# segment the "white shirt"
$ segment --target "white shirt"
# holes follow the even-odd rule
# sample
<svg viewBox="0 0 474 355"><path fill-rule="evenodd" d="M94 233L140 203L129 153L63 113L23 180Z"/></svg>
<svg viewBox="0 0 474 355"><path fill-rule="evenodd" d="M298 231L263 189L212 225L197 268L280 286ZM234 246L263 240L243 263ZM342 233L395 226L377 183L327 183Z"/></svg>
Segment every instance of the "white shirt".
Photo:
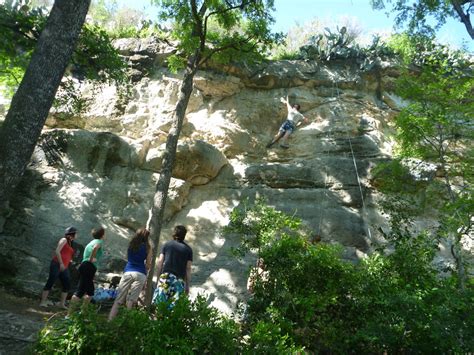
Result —
<svg viewBox="0 0 474 355"><path fill-rule="evenodd" d="M304 116L296 109L292 107L291 106L291 110L289 107L288 112L287 120L291 121L293 122L295 126L302 120L304 119Z"/></svg>

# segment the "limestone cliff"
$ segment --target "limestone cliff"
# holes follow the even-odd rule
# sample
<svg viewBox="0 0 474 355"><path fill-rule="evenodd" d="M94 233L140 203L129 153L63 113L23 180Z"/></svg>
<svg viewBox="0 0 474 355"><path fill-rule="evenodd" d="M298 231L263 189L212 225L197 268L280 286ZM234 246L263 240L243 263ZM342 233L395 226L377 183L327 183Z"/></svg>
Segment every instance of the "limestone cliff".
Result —
<svg viewBox="0 0 474 355"><path fill-rule="evenodd" d="M268 62L252 68L238 67L213 68L197 73L181 139L166 212L166 225L161 240L169 240L171 227L182 223L190 229L187 239L194 250L192 294L203 293L220 309L230 312L246 293L245 284L249 260L240 263L228 253L237 241L222 238L219 229L227 223L229 212L246 198L265 197L271 206L299 217L325 241L341 243L345 248L347 258L355 259L367 253L378 236L377 228L385 222L377 207L378 192L371 184L371 168L379 161L391 157L390 122L397 108L396 99L390 92L397 71L389 65L382 66L381 72L361 72L356 63L340 61L326 64L304 61ZM127 102L119 98L115 87L106 87L95 93L84 83L80 89L94 101L87 114L69 121L66 126L52 114L18 193L1 239L1 267L5 273L14 275L18 286L38 294L46 279L51 253L65 227L73 224L79 231L77 241L85 245L90 239L89 230L99 224L106 228L106 258L101 274L121 272L129 238L137 227L145 225L161 163L161 157L180 82L180 76L171 74L161 65L171 49L163 45L122 41L117 44L124 55L134 60L135 82ZM310 124L300 127L291 137L289 150L265 147L286 116L286 106L279 101L285 95L301 106L301 111L311 120Z"/></svg>

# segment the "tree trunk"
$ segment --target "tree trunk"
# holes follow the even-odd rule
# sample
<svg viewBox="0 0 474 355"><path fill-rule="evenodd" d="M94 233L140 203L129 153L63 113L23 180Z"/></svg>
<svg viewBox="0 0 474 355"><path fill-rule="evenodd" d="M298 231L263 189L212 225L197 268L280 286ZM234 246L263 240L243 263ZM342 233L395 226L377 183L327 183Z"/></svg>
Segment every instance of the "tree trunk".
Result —
<svg viewBox="0 0 474 355"><path fill-rule="evenodd" d="M151 268L148 272L145 302L146 306L150 306L152 299L152 286L158 248L162 226L164 211L168 194L168 190L175 161L178 140L182 127L186 110L193 87L193 78L196 72L195 65L197 59L190 61L187 67L181 85L180 92L173 118L172 126L168 135L163 159L162 168L156 187L156 191L154 197L150 227L150 235L153 242Z"/></svg>
<svg viewBox="0 0 474 355"><path fill-rule="evenodd" d="M30 62L20 85L12 100L11 105L0 132L0 233L3 228L2 216L6 215L11 196L19 182L31 158L33 151L38 140L64 73L70 60L88 11L91 0L56 0L44 28L41 34Z"/></svg>

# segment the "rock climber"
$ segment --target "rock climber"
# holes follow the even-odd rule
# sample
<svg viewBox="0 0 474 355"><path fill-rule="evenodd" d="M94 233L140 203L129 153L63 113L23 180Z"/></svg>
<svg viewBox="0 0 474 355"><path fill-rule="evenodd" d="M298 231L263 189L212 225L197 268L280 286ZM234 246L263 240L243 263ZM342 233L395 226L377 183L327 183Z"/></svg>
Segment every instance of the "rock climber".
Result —
<svg viewBox="0 0 474 355"><path fill-rule="evenodd" d="M299 104L290 105L289 100L287 95L286 99L282 98L280 99L282 103L286 103L288 111L288 115L286 121L280 126L278 133L274 137L270 143L268 143L266 147L269 148L276 143L281 139L282 140L280 144L281 147L286 149L289 148L288 142L288 138L291 134L301 122L307 123L310 121L298 111L301 109Z"/></svg>

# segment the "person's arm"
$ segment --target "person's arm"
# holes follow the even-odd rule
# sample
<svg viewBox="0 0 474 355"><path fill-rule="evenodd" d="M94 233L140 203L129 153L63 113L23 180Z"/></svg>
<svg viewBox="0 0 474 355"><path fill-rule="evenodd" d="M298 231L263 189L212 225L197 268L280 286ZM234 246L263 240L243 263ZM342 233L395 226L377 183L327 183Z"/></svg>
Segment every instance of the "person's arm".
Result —
<svg viewBox="0 0 474 355"><path fill-rule="evenodd" d="M292 109L293 109L289 103L289 99L287 95L286 99L282 97L281 99L280 97L280 101L285 104L287 105L288 112Z"/></svg>
<svg viewBox="0 0 474 355"><path fill-rule="evenodd" d="M158 260L157 272L158 278L161 274L163 269L164 258L164 254L162 253L160 253Z"/></svg>
<svg viewBox="0 0 474 355"><path fill-rule="evenodd" d="M303 116L303 118L302 122L305 122L303 123L308 124L310 121L307 117Z"/></svg>
<svg viewBox="0 0 474 355"><path fill-rule="evenodd" d="M101 244L99 243L97 243L94 247L89 258L89 261L93 263L97 260L96 259L97 251L101 248Z"/></svg>
<svg viewBox="0 0 474 355"><path fill-rule="evenodd" d="M185 293L188 294L189 294L190 285L191 279L191 269L192 261L190 260L188 260L186 266L185 286Z"/></svg>
<svg viewBox="0 0 474 355"><path fill-rule="evenodd" d="M67 242L67 239L65 238L61 238L59 242L55 251L56 256L58 260L60 267L60 271L64 271L65 269L65 268L61 255L61 251Z"/></svg>
<svg viewBox="0 0 474 355"><path fill-rule="evenodd" d="M147 273L151 268L152 251L151 245L148 249L145 265Z"/></svg>

